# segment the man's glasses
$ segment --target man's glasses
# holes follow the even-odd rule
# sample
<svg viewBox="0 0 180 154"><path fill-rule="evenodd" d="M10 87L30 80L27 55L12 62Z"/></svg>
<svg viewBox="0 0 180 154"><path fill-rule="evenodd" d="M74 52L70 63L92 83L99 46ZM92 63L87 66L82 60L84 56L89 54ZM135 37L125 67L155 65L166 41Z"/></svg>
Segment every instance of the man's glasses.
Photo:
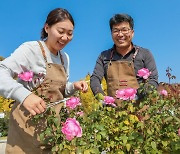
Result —
<svg viewBox="0 0 180 154"><path fill-rule="evenodd" d="M128 28L118 29L114 28L116 29L112 29L112 33L115 34L115 35L120 33L125 34L127 34L132 30Z"/></svg>

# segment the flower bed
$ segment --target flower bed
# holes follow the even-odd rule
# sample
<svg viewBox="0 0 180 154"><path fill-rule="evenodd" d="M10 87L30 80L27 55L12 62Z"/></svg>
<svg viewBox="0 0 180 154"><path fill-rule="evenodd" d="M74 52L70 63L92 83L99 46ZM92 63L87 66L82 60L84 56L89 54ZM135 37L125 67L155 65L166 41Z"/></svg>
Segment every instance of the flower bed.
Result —
<svg viewBox="0 0 180 154"><path fill-rule="evenodd" d="M143 69L137 73L139 76L144 78L145 82L141 84L138 90L131 88L121 89L116 92L116 98L108 96L103 96L99 94L95 96L87 94L86 98L82 98L82 93L78 93L73 97L65 101L64 106L60 112L61 122L57 119L55 111L51 108L48 108L46 112L33 118L35 122L42 118L47 119L47 128L40 135L40 139L42 143L52 146L52 153L75 153L79 154L81 153L88 154L93 153L97 154L103 152L115 154L114 153L122 154L127 153L180 153L180 111L179 94L173 94L168 91L163 89L159 92L147 84L148 76L150 73L147 69ZM121 100L120 104L115 103L115 99ZM30 79L34 75L31 73ZM30 82L29 77L27 81Z"/></svg>
<svg viewBox="0 0 180 154"><path fill-rule="evenodd" d="M123 100L122 99L121 106L115 106L101 96L96 96L99 100L98 102L94 103L92 112L87 113L83 112L83 104L81 105L77 102L72 104L79 104L76 106L71 107L69 106L63 107L60 113L61 119L61 123L58 122L54 112L50 108L46 115L48 127L41 135L41 141L46 144L52 145L52 152L69 153L100 153L105 150L108 153L171 153L180 152L180 107L178 99L164 93L159 94L156 90L149 90L145 97L139 101L129 99Z"/></svg>

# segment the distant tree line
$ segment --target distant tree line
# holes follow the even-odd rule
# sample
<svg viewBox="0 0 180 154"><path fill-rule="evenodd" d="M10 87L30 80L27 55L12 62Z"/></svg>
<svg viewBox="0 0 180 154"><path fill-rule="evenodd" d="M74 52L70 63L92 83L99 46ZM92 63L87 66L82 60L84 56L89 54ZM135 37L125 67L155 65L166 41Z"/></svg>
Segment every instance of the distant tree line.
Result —
<svg viewBox="0 0 180 154"><path fill-rule="evenodd" d="M5 58L1 56L0 57L0 61L4 60Z"/></svg>

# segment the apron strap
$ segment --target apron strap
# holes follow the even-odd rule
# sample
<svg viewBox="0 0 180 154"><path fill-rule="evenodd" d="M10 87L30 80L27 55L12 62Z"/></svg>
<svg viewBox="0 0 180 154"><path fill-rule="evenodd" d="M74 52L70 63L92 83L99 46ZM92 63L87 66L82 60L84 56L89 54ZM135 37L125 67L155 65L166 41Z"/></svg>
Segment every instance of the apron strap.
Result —
<svg viewBox="0 0 180 154"><path fill-rule="evenodd" d="M112 48L111 50L110 56L110 60L109 64L111 65L111 63L113 56L113 52L114 52Z"/></svg>
<svg viewBox="0 0 180 154"><path fill-rule="evenodd" d="M67 74L66 69L64 63L63 57L61 53L62 52L59 52L60 56L61 63L64 68L64 69Z"/></svg>
<svg viewBox="0 0 180 154"><path fill-rule="evenodd" d="M131 61L132 59L133 63L136 56L139 51L139 47L138 46L134 46L135 50L135 53L133 55ZM111 66L112 57L113 59L114 48L111 49L110 58L110 64Z"/></svg>
<svg viewBox="0 0 180 154"><path fill-rule="evenodd" d="M132 57L132 58L133 63L136 56L139 51L139 47L138 46L134 46L135 50L135 52Z"/></svg>
<svg viewBox="0 0 180 154"><path fill-rule="evenodd" d="M37 41L41 49L42 53L43 56L46 63L47 63L47 60L44 48L43 47L41 42L39 41ZM64 62L62 54L59 52L60 55L60 59L63 66L64 66Z"/></svg>
<svg viewBox="0 0 180 154"><path fill-rule="evenodd" d="M62 54L59 52L62 65L64 66L64 62Z"/></svg>
<svg viewBox="0 0 180 154"><path fill-rule="evenodd" d="M39 41L37 41L41 49L42 53L43 56L46 63L47 63L47 59L45 53L45 51L43 47L41 42Z"/></svg>

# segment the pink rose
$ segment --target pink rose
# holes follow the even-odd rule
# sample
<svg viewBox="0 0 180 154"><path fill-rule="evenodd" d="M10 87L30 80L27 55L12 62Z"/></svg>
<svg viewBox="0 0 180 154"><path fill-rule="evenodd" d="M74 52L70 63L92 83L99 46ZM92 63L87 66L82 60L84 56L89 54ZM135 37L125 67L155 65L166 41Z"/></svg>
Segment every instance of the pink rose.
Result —
<svg viewBox="0 0 180 154"><path fill-rule="evenodd" d="M141 68L143 69L138 70L138 72L137 76L142 77L145 79L146 79L150 76L151 72L147 69L145 68Z"/></svg>
<svg viewBox="0 0 180 154"><path fill-rule="evenodd" d="M23 72L19 74L18 75L19 78L24 81L32 81L33 76L33 72L31 71L27 72Z"/></svg>
<svg viewBox="0 0 180 154"><path fill-rule="evenodd" d="M78 121L74 118L68 118L65 123L64 123L62 128L61 130L64 135L66 135L66 139L69 141L70 141L75 137L81 137L82 135L82 129Z"/></svg>
<svg viewBox="0 0 180 154"><path fill-rule="evenodd" d="M167 91L163 89L163 90L160 91L160 94L166 96L168 95Z"/></svg>
<svg viewBox="0 0 180 154"><path fill-rule="evenodd" d="M126 98L131 100L135 99L135 98L137 91L136 89L130 88L126 88L125 90L125 94Z"/></svg>
<svg viewBox="0 0 180 154"><path fill-rule="evenodd" d="M76 113L77 115L82 116L85 114L83 113L85 112L81 111Z"/></svg>
<svg viewBox="0 0 180 154"><path fill-rule="evenodd" d="M178 130L178 134L180 137L180 127Z"/></svg>
<svg viewBox="0 0 180 154"><path fill-rule="evenodd" d="M81 105L80 100L78 97L71 97L70 99L66 101L66 106L70 108L71 109L73 109L77 107L75 106Z"/></svg>
<svg viewBox="0 0 180 154"><path fill-rule="evenodd" d="M124 100L131 100L135 99L137 91L136 89L131 88L127 88L125 89L117 90L116 93L116 98L118 98Z"/></svg>
<svg viewBox="0 0 180 154"><path fill-rule="evenodd" d="M124 98L125 93L124 89L120 89L122 90L117 90L116 92L116 96L115 94L116 98Z"/></svg>
<svg viewBox="0 0 180 154"><path fill-rule="evenodd" d="M110 104L108 105L116 106L115 101L116 100L112 97L108 96L104 96L104 100L105 104Z"/></svg>

